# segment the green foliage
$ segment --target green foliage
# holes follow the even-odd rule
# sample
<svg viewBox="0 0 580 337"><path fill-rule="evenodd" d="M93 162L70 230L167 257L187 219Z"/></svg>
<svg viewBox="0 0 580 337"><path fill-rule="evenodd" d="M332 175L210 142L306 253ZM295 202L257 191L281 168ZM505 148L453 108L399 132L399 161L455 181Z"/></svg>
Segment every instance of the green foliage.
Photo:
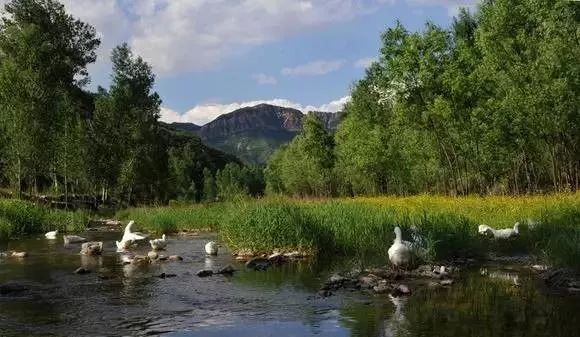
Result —
<svg viewBox="0 0 580 337"><path fill-rule="evenodd" d="M306 195L329 196L333 193L333 177L332 172L334 164L334 157L333 153L334 141L316 114L309 114L304 121L303 131L289 144L274 153L265 173L267 180L268 189L273 192L281 192L296 195Z"/></svg>
<svg viewBox="0 0 580 337"><path fill-rule="evenodd" d="M6 239L15 236L36 233L41 233L54 230L58 230L62 232L83 230L87 224L88 220L88 214L82 211L71 212L67 211L51 209L28 202L24 201L8 199L0 199L0 239Z"/></svg>
<svg viewBox="0 0 580 337"><path fill-rule="evenodd" d="M263 182L263 174L261 168L255 167L241 166L235 163L228 163L223 169L218 171L215 179L218 198L222 200L232 200L249 195L254 196L259 196L264 189Z"/></svg>

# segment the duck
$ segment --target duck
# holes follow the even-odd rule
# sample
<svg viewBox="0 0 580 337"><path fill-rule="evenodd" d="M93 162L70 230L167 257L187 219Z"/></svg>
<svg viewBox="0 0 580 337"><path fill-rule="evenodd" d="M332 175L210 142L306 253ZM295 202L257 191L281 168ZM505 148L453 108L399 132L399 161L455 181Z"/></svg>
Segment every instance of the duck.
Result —
<svg viewBox="0 0 580 337"><path fill-rule="evenodd" d="M58 232L58 230L54 230L56 231L50 231L45 234L46 239L48 239L52 240L56 239Z"/></svg>
<svg viewBox="0 0 580 337"><path fill-rule="evenodd" d="M137 241L146 239L146 237L144 234L137 232L132 232L132 226L133 226L135 222L134 221L130 221L125 228L123 237L122 238L121 242L130 241Z"/></svg>
<svg viewBox="0 0 580 337"><path fill-rule="evenodd" d="M486 233L493 236L494 239L507 239L518 236L519 234L519 229L520 223L516 222L512 228L501 229L497 230L492 228L488 226L485 230Z"/></svg>
<svg viewBox="0 0 580 337"><path fill-rule="evenodd" d="M77 243L82 243L87 241L88 240L84 238L79 236L73 235L66 235L63 237L65 245Z"/></svg>
<svg viewBox="0 0 580 337"><path fill-rule="evenodd" d="M205 252L209 255L217 255L218 253L218 246L216 242L212 241L209 241L205 246Z"/></svg>
<svg viewBox="0 0 580 337"><path fill-rule="evenodd" d="M396 226L394 230L395 238L393 243L388 250L389 259L394 266L399 267L405 267L411 264L412 260L413 254L410 242L402 240L402 233L400 227Z"/></svg>
<svg viewBox="0 0 580 337"><path fill-rule="evenodd" d="M157 239L151 240L149 242L153 250L164 250L167 244L166 236L167 235L163 234L161 239Z"/></svg>

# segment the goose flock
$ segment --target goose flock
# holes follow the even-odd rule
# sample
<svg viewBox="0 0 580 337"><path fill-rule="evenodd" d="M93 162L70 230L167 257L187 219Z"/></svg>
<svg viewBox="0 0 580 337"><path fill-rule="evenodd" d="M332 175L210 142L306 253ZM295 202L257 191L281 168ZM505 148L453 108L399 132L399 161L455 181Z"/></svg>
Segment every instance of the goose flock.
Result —
<svg viewBox="0 0 580 337"><path fill-rule="evenodd" d="M136 246L138 242L147 239L147 235L140 232L134 232L133 229L134 221L130 221L125 227L120 241L115 241L118 253L127 253L132 248ZM74 244L82 244L80 254L86 256L102 255L103 250L103 242L89 242L86 238L76 235L63 235L64 244L67 246ZM167 246L169 241L164 233L161 238L148 240L153 252L164 250ZM205 252L209 255L218 255L218 244L214 241L209 241L205 246ZM46 232L44 237L48 240L56 240L59 233L58 230ZM121 254L121 258L122 262L131 261L132 257L126 254Z"/></svg>
<svg viewBox="0 0 580 337"><path fill-rule="evenodd" d="M414 225L410 227L412 241L407 241L403 240L401 228L396 225L394 229L395 237L393 243L388 250L388 256L391 264L398 268L400 267L404 268L412 265L414 261L423 259L424 260L427 254L426 241L420 233L417 227ZM490 237L496 240L502 240L511 239L519 236L520 232L520 223L516 222L512 228L496 229L484 224L478 226L478 234ZM528 229L533 230L540 224L532 219L527 219Z"/></svg>

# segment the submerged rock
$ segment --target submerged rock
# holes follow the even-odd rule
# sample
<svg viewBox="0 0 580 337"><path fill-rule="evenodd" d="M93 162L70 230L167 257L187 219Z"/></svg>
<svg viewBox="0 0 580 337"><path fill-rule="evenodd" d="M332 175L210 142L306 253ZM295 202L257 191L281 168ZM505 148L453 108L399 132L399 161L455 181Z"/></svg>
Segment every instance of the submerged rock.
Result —
<svg viewBox="0 0 580 337"><path fill-rule="evenodd" d="M176 274L162 273L156 277L163 279L168 278L172 278L177 276Z"/></svg>
<svg viewBox="0 0 580 337"><path fill-rule="evenodd" d="M184 258L178 255L172 255L167 258L171 261L182 261L183 259Z"/></svg>
<svg viewBox="0 0 580 337"><path fill-rule="evenodd" d="M197 272L196 275L201 278L212 276L213 276L214 272L211 270L201 270Z"/></svg>
<svg viewBox="0 0 580 337"><path fill-rule="evenodd" d="M217 270L216 274L229 275L233 275L236 270L231 266L229 264L228 266L221 268L218 272Z"/></svg>
<svg viewBox="0 0 580 337"><path fill-rule="evenodd" d="M253 258L247 262L245 263L246 267L255 270L264 270L268 269L271 265L271 261L266 258L260 257L255 257L257 258Z"/></svg>

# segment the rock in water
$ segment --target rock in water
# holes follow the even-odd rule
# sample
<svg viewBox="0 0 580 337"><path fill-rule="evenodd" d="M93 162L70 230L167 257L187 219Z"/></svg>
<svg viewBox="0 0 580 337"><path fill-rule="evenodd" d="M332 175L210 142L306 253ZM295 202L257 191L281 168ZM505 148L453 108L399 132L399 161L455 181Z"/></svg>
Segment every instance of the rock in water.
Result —
<svg viewBox="0 0 580 337"><path fill-rule="evenodd" d="M409 295L411 294L411 291L409 287L403 284L399 284L401 285L396 286L393 292L393 294L394 296Z"/></svg>
<svg viewBox="0 0 580 337"><path fill-rule="evenodd" d="M453 284L455 282L451 279L445 279L440 282L441 285L445 286L449 286Z"/></svg>
<svg viewBox="0 0 580 337"><path fill-rule="evenodd" d="M162 274L158 275L158 278L164 279L167 278L172 278L177 276L176 274L160 273Z"/></svg>
<svg viewBox="0 0 580 337"><path fill-rule="evenodd" d="M101 255L102 254L103 246L103 242L86 242L88 243L83 243L81 247L81 254L91 256Z"/></svg>
<svg viewBox="0 0 580 337"><path fill-rule="evenodd" d="M236 270L233 267L229 265L221 269L217 272L217 274L228 275L233 275Z"/></svg>
<svg viewBox="0 0 580 337"><path fill-rule="evenodd" d="M148 256L151 260L155 260L159 258L159 254L158 253L154 251L150 251L149 253L148 251Z"/></svg>
<svg viewBox="0 0 580 337"><path fill-rule="evenodd" d="M268 255L268 260L273 264L282 264L286 262L288 258L282 254L280 253L275 253L269 256Z"/></svg>
<svg viewBox="0 0 580 337"><path fill-rule="evenodd" d="M212 270L201 270L196 273L197 276L202 278L212 276L214 274Z"/></svg>
<svg viewBox="0 0 580 337"><path fill-rule="evenodd" d="M177 255L172 255L167 258L171 261L181 261L184 259L181 256Z"/></svg>
<svg viewBox="0 0 580 337"><path fill-rule="evenodd" d="M246 263L246 267L255 270L265 270L270 267L271 263L267 258L258 257L254 258L253 258Z"/></svg>

